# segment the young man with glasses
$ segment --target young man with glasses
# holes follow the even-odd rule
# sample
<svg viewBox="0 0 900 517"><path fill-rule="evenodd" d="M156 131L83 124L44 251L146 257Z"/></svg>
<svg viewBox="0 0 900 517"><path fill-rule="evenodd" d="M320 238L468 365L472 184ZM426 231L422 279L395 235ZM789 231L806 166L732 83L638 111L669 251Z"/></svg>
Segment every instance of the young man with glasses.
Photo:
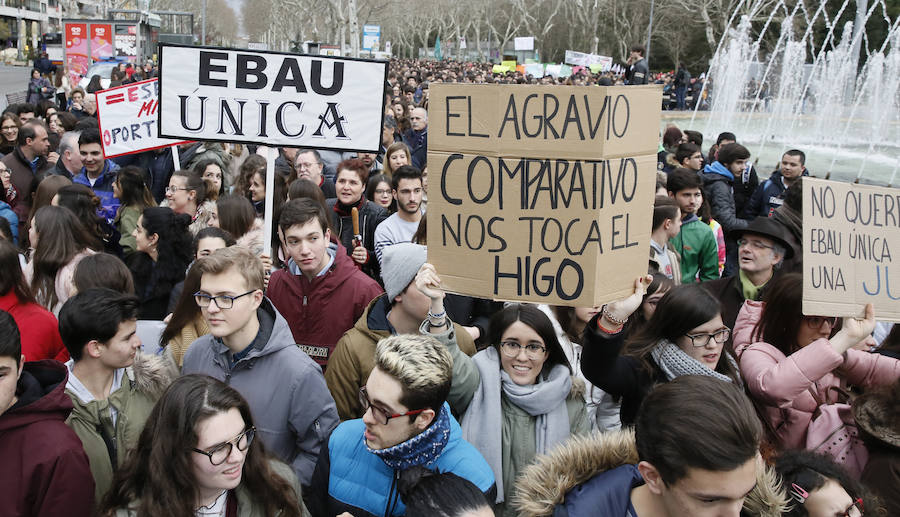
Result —
<svg viewBox="0 0 900 517"><path fill-rule="evenodd" d="M328 434L337 423L337 412L318 365L296 345L287 322L263 294L264 270L262 263L252 252L240 247L231 247L218 250L194 264L201 272L201 284L195 298L211 332L192 343L184 357L183 374L202 373L226 382L246 398L253 412L258 429L259 438L275 456L290 464L304 486L309 485L319 451Z"/></svg>
<svg viewBox="0 0 900 517"><path fill-rule="evenodd" d="M738 243L739 271L737 275L704 282L703 286L720 301L722 309L722 320L727 327L733 328L739 312L745 300L760 300L767 287L783 260L794 256L794 249L787 241L780 226L769 218L756 218L746 228L730 232L729 237Z"/></svg>
<svg viewBox="0 0 900 517"><path fill-rule="evenodd" d="M404 473L416 466L439 472L451 472L472 482L493 501L495 488L494 477L488 464L473 446L463 439L461 428L450 412L446 401L450 392L453 360L446 344L431 336L419 335L399 335L380 340L375 351L374 367L365 383L356 393L364 412L362 418L343 422L333 432L317 463L308 502L312 515L337 515L346 512L357 517L405 514L399 488L404 482Z"/></svg>
<svg viewBox="0 0 900 517"><path fill-rule="evenodd" d="M59 313L59 332L71 358L66 364L69 374L65 389L74 407L66 422L80 438L88 457L95 484L95 500L100 501L111 486L114 473L123 463L129 450L135 446L151 410L175 374L156 356L140 355L141 342L135 333L139 303L136 297L101 288L91 288L77 294L66 302Z"/></svg>

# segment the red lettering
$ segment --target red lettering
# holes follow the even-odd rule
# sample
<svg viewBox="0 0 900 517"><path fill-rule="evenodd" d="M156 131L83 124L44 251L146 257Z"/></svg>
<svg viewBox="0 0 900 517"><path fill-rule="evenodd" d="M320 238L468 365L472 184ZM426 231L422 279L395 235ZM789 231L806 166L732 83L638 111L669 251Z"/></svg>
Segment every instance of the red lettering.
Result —
<svg viewBox="0 0 900 517"><path fill-rule="evenodd" d="M138 89L138 87L131 87L127 90L128 96L129 103L130 102L134 102L138 100L138 97L136 93Z"/></svg>
<svg viewBox="0 0 900 517"><path fill-rule="evenodd" d="M152 98L151 100L143 102L141 107L137 116L140 117L144 115L151 115L155 114L158 106L158 101Z"/></svg>

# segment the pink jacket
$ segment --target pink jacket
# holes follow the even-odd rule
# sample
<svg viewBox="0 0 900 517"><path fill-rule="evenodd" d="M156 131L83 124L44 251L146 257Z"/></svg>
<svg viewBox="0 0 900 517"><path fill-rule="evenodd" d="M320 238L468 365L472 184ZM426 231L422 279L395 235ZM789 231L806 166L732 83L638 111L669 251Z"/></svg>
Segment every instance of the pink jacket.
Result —
<svg viewBox="0 0 900 517"><path fill-rule="evenodd" d="M778 440L777 446L787 448L805 448L806 432L817 404L808 389L812 387L823 401L830 386L840 386L842 382L862 387L891 384L900 378L900 361L884 356L851 349L844 355L837 354L827 339L819 339L786 357L773 345L763 342L754 342L751 336L753 330L760 317L764 302L746 301L736 320L733 341L742 376L756 403L760 405Z"/></svg>

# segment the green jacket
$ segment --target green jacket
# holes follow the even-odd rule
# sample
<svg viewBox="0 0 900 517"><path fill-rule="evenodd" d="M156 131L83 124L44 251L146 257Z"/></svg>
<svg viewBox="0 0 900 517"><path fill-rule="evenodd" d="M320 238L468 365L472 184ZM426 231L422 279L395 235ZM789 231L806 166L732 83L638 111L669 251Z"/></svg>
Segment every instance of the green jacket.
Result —
<svg viewBox="0 0 900 517"><path fill-rule="evenodd" d="M146 420L159 397L175 376L161 357L138 355L133 366L126 368L126 374L121 387L104 400L96 400L85 404L67 388L66 392L72 401L74 407L66 422L75 432L81 440L88 457L95 484L95 500L100 502L111 486L114 470L123 464L129 450L135 447ZM109 411L110 404L117 409L117 419L114 427Z"/></svg>
<svg viewBox="0 0 900 517"><path fill-rule="evenodd" d="M501 395L502 429L501 435L502 445L502 472L504 492L504 502L495 506L494 511L496 516L513 517L518 514L510 503L514 492L516 477L536 458L536 435L535 430L536 418L517 406L508 401L505 395ZM453 377L448 401L454 411L463 414L471 401L481 380L478 369L469 357L461 353L455 345L452 333L431 335L448 346L453 358ZM571 435L587 435L592 431L584 398L585 385L582 380L572 376L572 388L566 400ZM425 322L421 330L425 334Z"/></svg>
<svg viewBox="0 0 900 517"><path fill-rule="evenodd" d="M136 239L132 234L143 211L135 206L122 207L116 219L116 226L121 235L119 243L122 247L123 251L126 255L136 251Z"/></svg>
<svg viewBox="0 0 900 517"><path fill-rule="evenodd" d="M712 280L719 278L718 261L718 250L715 235L710 227L694 215L688 222L684 222L678 235L669 241L669 246L680 255L681 260L680 264L682 284L696 283L698 272L700 281Z"/></svg>
<svg viewBox="0 0 900 517"><path fill-rule="evenodd" d="M264 509L243 483L235 489L235 496L237 500L237 517L269 517L264 514ZM269 463L270 468L273 472L289 482L294 489L301 508L301 515L304 517L309 517L309 513L302 500L302 496L301 487L298 479L291 468L287 465L279 461L273 459ZM136 502L130 507L126 509L120 509L116 511L116 517L136 517L137 513L135 509L140 504Z"/></svg>

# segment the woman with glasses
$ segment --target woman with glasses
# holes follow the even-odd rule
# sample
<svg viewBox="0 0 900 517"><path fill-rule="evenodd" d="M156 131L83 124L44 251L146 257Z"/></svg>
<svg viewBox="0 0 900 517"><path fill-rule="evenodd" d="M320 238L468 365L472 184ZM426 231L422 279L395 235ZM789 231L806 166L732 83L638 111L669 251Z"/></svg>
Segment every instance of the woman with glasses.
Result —
<svg viewBox="0 0 900 517"><path fill-rule="evenodd" d="M454 354L454 371L450 402L456 412L463 415L461 421L464 439L471 443L486 459L494 474L497 490L494 509L496 515L517 515L510 502L514 489L516 477L537 455L544 454L573 435L586 435L591 429L583 396L585 385L575 377L549 318L536 305L512 304L497 312L491 320L488 334L490 346L470 358L462 353ZM427 318L422 324L422 332L429 332L456 347L456 339L444 307L444 295L438 275L430 264L425 264L415 278L416 288L430 299L431 303Z"/></svg>
<svg viewBox="0 0 900 517"><path fill-rule="evenodd" d="M142 300L138 320L161 320L166 316L170 294L174 286L184 280L187 267L192 259L192 237L189 231L190 219L186 214L176 214L168 207L152 207L144 210L133 233L136 241L136 252L129 256L127 262L134 278L135 294Z"/></svg>
<svg viewBox="0 0 900 517"><path fill-rule="evenodd" d="M776 445L783 448L802 448L806 446L807 431L820 402L834 401L833 388L851 385L863 388L887 385L900 378L900 361L881 355L857 349L858 345L866 348L875 325L874 310L871 305L866 308L865 318L806 316L801 313L803 286L801 273L783 274L767 292L763 302L746 302L739 314L735 327L735 349L750 395L762 409L769 428L777 441Z"/></svg>
<svg viewBox="0 0 900 517"><path fill-rule="evenodd" d="M116 473L111 489L100 506L100 515L125 517L174 516L264 516L297 517L309 515L302 502L299 482L289 467L271 457L258 439L248 403L236 390L213 378L201 375L187 375L174 381L156 404L147 420L136 447Z"/></svg>
<svg viewBox="0 0 900 517"><path fill-rule="evenodd" d="M724 346L730 336L731 330L723 324L718 300L698 285L683 285L672 288L660 299L653 314L644 325L625 337L625 325L642 304L645 291L654 278L650 275L635 280L634 294L605 306L588 323L583 338L582 371L587 379L596 386L621 400L620 416L622 425L633 425L640 403L655 385L666 382L683 375L702 375L740 384L737 364Z"/></svg>
<svg viewBox="0 0 900 517"><path fill-rule="evenodd" d="M16 114L12 112L5 112L0 117L0 154L5 155L12 153L17 145L17 141L18 131L21 126L21 122Z"/></svg>
<svg viewBox="0 0 900 517"><path fill-rule="evenodd" d="M177 214L185 214L191 217L190 231L193 236L207 226L211 211L214 210L213 202L207 199L207 188L206 183L198 173L186 170L174 171L170 179L165 195L166 199L161 205L171 208Z"/></svg>
<svg viewBox="0 0 900 517"><path fill-rule="evenodd" d="M865 515L885 515L876 505L876 500L851 476L847 472L828 457L810 451L792 450L779 455L775 461L775 470L781 479L783 488L790 498L790 509L782 516L789 517L861 517Z"/></svg>
<svg viewBox="0 0 900 517"><path fill-rule="evenodd" d="M375 174L368 179L366 190L366 198L371 201L381 206L390 214L396 212L396 201L392 195L392 189L390 177L384 174Z"/></svg>

